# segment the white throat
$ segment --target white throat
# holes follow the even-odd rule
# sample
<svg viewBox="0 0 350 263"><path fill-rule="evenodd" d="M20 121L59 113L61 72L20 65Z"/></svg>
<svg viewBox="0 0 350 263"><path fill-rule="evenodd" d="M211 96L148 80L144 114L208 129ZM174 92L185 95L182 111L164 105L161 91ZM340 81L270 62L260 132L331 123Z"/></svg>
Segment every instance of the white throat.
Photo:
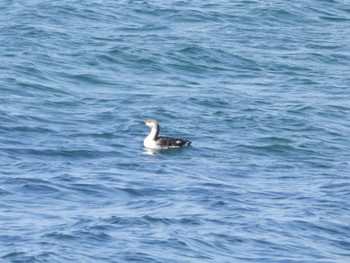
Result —
<svg viewBox="0 0 350 263"><path fill-rule="evenodd" d="M158 131L157 127L152 127L151 131L148 136L144 139L144 146L147 148L156 149L160 147L156 144L156 142L158 135Z"/></svg>
<svg viewBox="0 0 350 263"><path fill-rule="evenodd" d="M152 127L151 131L147 137L145 138L147 139L156 141L158 135L158 131L157 127Z"/></svg>

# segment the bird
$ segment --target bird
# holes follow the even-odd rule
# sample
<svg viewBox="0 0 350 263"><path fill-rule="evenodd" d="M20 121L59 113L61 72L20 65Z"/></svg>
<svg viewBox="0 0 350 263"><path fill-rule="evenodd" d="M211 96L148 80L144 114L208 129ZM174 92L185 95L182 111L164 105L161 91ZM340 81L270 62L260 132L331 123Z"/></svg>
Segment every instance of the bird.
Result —
<svg viewBox="0 0 350 263"><path fill-rule="evenodd" d="M159 124L155 119L147 119L141 122L145 124L145 125L152 129L151 130L150 134L144 139L144 147L151 149L157 150L173 148L179 148L183 146L190 146L192 142L188 140L175 138L167 137L158 137L160 129Z"/></svg>

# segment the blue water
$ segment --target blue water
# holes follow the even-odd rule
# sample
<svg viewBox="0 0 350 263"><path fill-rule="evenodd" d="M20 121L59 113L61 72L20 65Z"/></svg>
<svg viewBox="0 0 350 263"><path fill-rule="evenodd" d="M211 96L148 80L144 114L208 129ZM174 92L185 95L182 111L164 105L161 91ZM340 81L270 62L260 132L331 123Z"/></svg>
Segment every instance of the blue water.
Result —
<svg viewBox="0 0 350 263"><path fill-rule="evenodd" d="M350 262L350 6L347 0L326 0L264 1L260 0L216 1L97 1L1 0L0 8L0 262L308 262ZM184 138L193 141L190 148L149 154L141 144L150 130L138 122L147 118L156 118L161 124L161 135Z"/></svg>

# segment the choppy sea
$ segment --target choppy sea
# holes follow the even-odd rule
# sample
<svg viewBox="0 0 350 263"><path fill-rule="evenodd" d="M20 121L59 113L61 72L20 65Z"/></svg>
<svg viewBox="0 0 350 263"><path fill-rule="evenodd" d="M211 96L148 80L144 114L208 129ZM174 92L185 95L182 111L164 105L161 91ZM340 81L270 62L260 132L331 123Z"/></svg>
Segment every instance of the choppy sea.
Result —
<svg viewBox="0 0 350 263"><path fill-rule="evenodd" d="M203 1L23 0L0 0L0 262L167 262L221 262L313 262L350 263L350 2L346 0L300 0L288 1L236 0ZM139 122L147 117L159 120L162 135L184 138L192 141L192 146L185 149L149 153L143 147L143 140L150 130Z"/></svg>

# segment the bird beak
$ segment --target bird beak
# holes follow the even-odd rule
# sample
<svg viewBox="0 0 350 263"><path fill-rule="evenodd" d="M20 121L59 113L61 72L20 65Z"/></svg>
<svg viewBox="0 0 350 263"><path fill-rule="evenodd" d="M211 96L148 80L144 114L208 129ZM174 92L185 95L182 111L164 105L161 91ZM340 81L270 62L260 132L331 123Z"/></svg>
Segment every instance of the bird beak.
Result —
<svg viewBox="0 0 350 263"><path fill-rule="evenodd" d="M145 121L139 121L140 124L145 124Z"/></svg>

